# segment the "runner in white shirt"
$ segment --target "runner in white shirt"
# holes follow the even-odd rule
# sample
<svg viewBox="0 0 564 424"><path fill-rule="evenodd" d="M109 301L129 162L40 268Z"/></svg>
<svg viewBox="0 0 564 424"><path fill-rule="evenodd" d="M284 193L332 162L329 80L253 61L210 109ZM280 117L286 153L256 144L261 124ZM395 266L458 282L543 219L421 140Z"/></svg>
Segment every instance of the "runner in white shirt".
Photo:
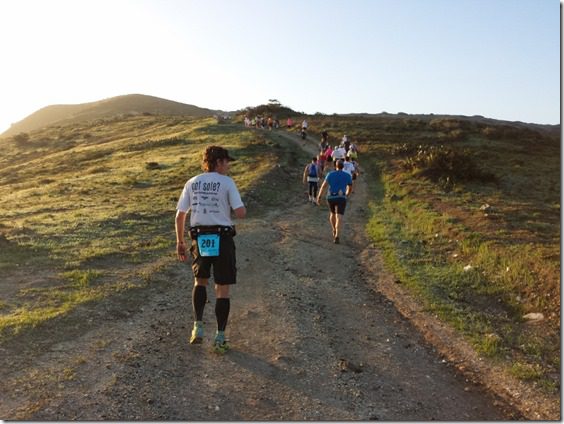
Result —
<svg viewBox="0 0 564 424"><path fill-rule="evenodd" d="M357 175L357 169L356 164L352 162L351 157L347 156L344 163L343 171L346 172L351 175L352 179L352 181L350 193L352 194L354 191L354 183L356 179Z"/></svg>
<svg viewBox="0 0 564 424"><path fill-rule="evenodd" d="M245 218L246 210L234 181L228 176L230 157L227 150L218 146L210 146L205 149L203 157L203 167L205 172L188 180L178 201L176 219L177 254L180 261L187 261L185 234L186 215L190 212L190 235L192 240L190 251L193 258L192 264L195 280L192 295L193 312L195 321L190 340L191 344L203 343L203 318L204 308L207 301L207 286L213 268L216 298L215 313L217 321L217 329L214 342L214 350L219 353L224 353L228 348L224 334L228 319L230 308L229 286L236 283L236 266L235 245L233 239L235 232L231 218L231 209L238 219Z"/></svg>
<svg viewBox="0 0 564 424"><path fill-rule="evenodd" d="M355 167L353 163L351 162L350 157L346 157L344 164L343 171L348 173L352 177L354 170L355 172Z"/></svg>
<svg viewBox="0 0 564 424"><path fill-rule="evenodd" d="M335 148L332 154L333 161L336 162L341 159L344 160L346 155L346 151L344 147L340 146L335 146Z"/></svg>

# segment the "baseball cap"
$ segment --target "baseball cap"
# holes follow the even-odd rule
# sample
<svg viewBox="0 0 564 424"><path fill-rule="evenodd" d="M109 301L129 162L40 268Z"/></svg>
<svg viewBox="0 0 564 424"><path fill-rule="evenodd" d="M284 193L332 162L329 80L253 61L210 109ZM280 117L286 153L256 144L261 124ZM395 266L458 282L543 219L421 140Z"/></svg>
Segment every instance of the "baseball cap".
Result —
<svg viewBox="0 0 564 424"><path fill-rule="evenodd" d="M230 161L233 161L237 159L235 159L229 155L229 154L228 150L220 146L208 146L205 151L204 154L204 158L205 158L212 162L218 159L226 159Z"/></svg>

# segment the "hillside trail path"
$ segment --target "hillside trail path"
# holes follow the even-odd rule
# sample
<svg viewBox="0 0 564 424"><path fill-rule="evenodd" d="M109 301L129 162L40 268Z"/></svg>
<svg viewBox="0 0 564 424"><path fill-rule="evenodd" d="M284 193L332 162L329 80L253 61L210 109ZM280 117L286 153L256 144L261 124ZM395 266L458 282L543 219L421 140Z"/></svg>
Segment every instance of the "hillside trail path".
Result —
<svg viewBox="0 0 564 424"><path fill-rule="evenodd" d="M187 264L177 264L168 271L166 288L152 290L140 304L104 306L84 314L100 322L84 331L68 331L66 338L54 337L52 344L20 346L19 356L2 359L0 417L4 419L50 420L200 420L319 421L378 420L500 420L520 417L508 404L458 372L455 365L440 355L377 288L384 275L377 252L364 236L368 213L366 180L361 175L347 208L341 244L333 245L327 206L315 206L301 198L283 210L278 210L237 222L238 282L232 291L231 312L227 332L232 348L226 355L217 355L210 350L215 325L213 288L210 284L204 318L206 333L203 345L189 346L188 339L192 323L191 300L192 274ZM300 141L295 134L279 132L283 139L315 155L317 143Z"/></svg>

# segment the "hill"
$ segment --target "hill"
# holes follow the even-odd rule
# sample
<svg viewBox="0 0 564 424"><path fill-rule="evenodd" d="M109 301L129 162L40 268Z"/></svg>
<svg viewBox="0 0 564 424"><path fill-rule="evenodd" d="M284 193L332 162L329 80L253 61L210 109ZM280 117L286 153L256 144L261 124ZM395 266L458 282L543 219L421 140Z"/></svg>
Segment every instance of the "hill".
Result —
<svg viewBox="0 0 564 424"><path fill-rule="evenodd" d="M378 114L364 113L352 113L336 115L345 118L362 118L385 121L394 119L398 121L407 120L413 121L414 120L425 122L444 120L448 120L465 123L467 126L472 125L483 126L490 125L494 126L503 125L517 129L528 129L550 134L556 136L560 136L560 125L530 123L518 121L510 121L490 118L479 115L467 116L463 115L427 114L408 114L402 112L395 114L383 112Z"/></svg>
<svg viewBox="0 0 564 424"><path fill-rule="evenodd" d="M20 121L14 124L0 136L12 136L24 132L28 132L55 124L68 124L77 123L120 115L140 115L144 114L176 116L208 117L220 112L156 97L138 94L130 94L87 103L71 105L53 105L47 106L37 111Z"/></svg>

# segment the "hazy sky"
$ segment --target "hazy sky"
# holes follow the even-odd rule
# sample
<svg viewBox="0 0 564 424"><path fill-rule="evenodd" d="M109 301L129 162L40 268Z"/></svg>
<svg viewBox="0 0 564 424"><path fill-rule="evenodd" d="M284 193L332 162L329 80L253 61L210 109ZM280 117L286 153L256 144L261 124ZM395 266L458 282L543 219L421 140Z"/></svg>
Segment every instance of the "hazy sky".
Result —
<svg viewBox="0 0 564 424"><path fill-rule="evenodd" d="M265 103L274 98L297 111L308 113L390 112L478 115L500 119L553 124L560 123L560 0L151 0L0 0L0 132L42 107L53 104L84 103L124 94L141 93L213 109L234 110Z"/></svg>

